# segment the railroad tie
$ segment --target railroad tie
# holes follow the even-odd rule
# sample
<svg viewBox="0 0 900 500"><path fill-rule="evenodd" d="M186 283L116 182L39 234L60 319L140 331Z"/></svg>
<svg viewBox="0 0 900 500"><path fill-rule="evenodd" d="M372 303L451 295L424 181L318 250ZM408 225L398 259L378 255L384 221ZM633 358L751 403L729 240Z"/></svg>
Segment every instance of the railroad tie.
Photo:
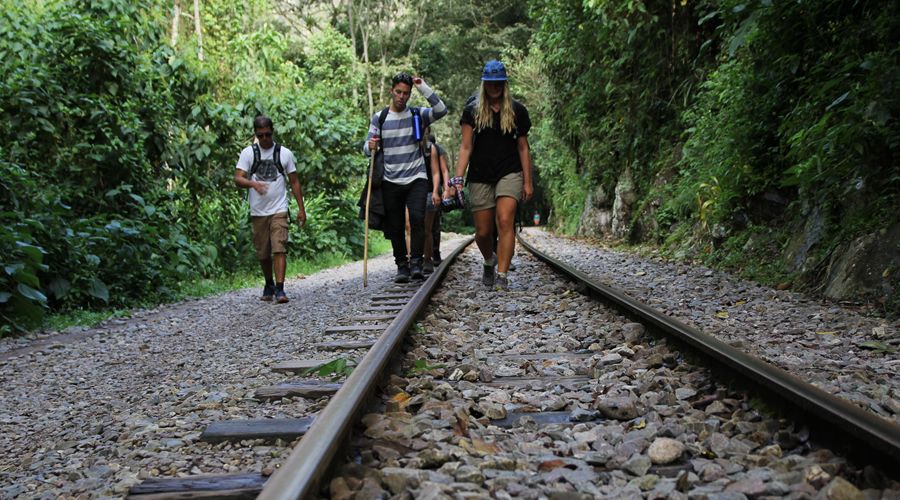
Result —
<svg viewBox="0 0 900 500"><path fill-rule="evenodd" d="M325 396L330 396L337 392L342 385L338 383L326 383L313 380L307 381L291 382L270 386L265 386L257 389L254 394L254 399L261 400L267 400L284 398L289 397L301 397L309 399L314 399Z"/></svg>
<svg viewBox="0 0 900 500"><path fill-rule="evenodd" d="M211 475L202 475L180 478L150 478L132 487L129 492L128 499L143 500L159 500L197 498L255 498L261 491L269 477L258 473L245 473L243 474Z"/></svg>
<svg viewBox="0 0 900 500"><path fill-rule="evenodd" d="M230 420L215 422L206 427L200 437L201 441L210 442L233 441L256 439L274 440L279 439L292 440L302 436L306 433L312 424L314 417L308 416L303 418L287 419L256 419Z"/></svg>

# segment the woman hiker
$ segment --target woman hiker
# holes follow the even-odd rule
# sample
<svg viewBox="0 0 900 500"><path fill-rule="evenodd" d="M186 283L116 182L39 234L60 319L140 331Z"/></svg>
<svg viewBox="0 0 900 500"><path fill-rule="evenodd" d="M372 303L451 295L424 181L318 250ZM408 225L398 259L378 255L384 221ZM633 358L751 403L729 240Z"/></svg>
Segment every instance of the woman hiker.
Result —
<svg viewBox="0 0 900 500"><path fill-rule="evenodd" d="M455 175L443 197L448 198L454 194L454 189L462 189L463 175L467 173L465 181L469 190L469 203L476 227L476 243L484 258L482 282L486 286L502 290L508 289L509 284L507 275L515 248L514 224L518 201L528 201L533 195L532 166L527 135L532 125L526 107L511 98L506 68L500 61L492 60L484 66L479 97L465 107L460 120L462 136ZM498 236L496 254L494 252L494 238L495 224Z"/></svg>

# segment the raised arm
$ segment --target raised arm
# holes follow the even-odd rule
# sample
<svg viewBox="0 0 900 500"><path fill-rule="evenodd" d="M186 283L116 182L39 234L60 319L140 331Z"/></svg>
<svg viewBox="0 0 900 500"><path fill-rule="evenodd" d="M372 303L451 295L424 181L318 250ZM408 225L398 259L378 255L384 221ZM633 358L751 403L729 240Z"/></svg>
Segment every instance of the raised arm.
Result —
<svg viewBox="0 0 900 500"><path fill-rule="evenodd" d="M429 104L430 108L426 108L422 110L423 122L423 126L428 126L444 116L448 114L448 109L439 97L423 79L419 78L414 78L414 84L421 95L426 99Z"/></svg>

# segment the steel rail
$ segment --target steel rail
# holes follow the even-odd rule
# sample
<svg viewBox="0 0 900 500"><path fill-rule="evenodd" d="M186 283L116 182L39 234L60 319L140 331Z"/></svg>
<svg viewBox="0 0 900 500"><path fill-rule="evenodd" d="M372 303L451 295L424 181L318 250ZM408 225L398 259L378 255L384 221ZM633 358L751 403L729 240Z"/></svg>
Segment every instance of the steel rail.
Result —
<svg viewBox="0 0 900 500"><path fill-rule="evenodd" d="M391 357L400 346L403 338L446 274L449 266L465 248L475 239L470 237L459 245L421 286L368 352L327 405L316 417L314 423L291 453L287 460L266 483L257 499L270 500L281 500L305 498L314 495L319 481L326 472L355 420L356 416L380 379Z"/></svg>
<svg viewBox="0 0 900 500"><path fill-rule="evenodd" d="M885 466L884 471L900 471L900 426L870 413L847 401L832 395L767 362L743 352L715 338L664 314L630 297L618 289L598 282L586 274L544 253L517 234L519 243L539 259L586 286L593 294L606 301L643 323L648 324L665 334L674 337L732 371L736 372L757 385L777 395L811 421L818 422L821 429L835 433L848 434L870 448L847 450L852 454L862 454L867 463L894 463L893 468Z"/></svg>

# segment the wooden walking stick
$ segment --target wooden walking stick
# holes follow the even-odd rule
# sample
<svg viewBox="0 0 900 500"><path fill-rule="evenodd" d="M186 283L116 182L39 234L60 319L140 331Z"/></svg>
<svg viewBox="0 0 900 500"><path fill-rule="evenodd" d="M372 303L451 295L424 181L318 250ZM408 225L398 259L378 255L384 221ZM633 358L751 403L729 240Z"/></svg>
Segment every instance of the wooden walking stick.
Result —
<svg viewBox="0 0 900 500"><path fill-rule="evenodd" d="M369 220L370 204L371 198L374 164L376 152L372 150L370 158L370 163L369 167L367 191L365 205L364 239L364 270L363 283L364 287L367 287L367 270L368 248ZM377 136L373 136L373 138L377 138Z"/></svg>

